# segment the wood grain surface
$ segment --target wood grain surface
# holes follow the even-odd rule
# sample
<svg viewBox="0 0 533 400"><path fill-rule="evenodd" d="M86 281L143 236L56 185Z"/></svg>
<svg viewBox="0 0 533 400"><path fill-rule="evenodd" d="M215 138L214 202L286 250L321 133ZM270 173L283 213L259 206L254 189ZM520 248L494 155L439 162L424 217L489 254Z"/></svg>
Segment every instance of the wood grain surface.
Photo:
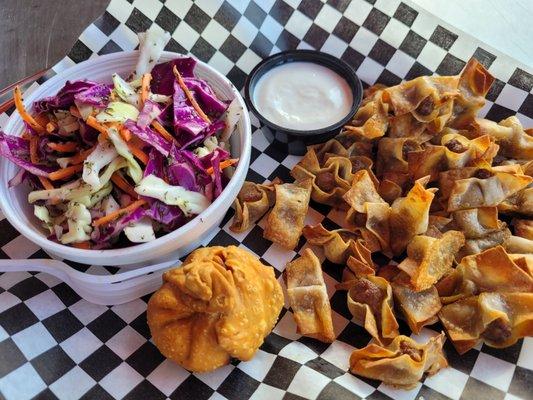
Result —
<svg viewBox="0 0 533 400"><path fill-rule="evenodd" d="M43 68L52 66L65 56L83 30L105 10L110 0L0 0L0 89Z"/></svg>

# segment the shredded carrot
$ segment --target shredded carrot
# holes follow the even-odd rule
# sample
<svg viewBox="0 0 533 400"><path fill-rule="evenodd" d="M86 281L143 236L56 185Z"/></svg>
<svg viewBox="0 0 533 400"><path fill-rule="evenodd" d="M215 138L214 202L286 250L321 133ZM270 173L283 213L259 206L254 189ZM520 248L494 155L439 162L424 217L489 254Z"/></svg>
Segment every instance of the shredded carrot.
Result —
<svg viewBox="0 0 533 400"><path fill-rule="evenodd" d="M144 164L146 165L148 163L149 159L148 155L141 149L139 145L133 142L129 142L131 143L128 143L128 147L132 154L137 158Z"/></svg>
<svg viewBox="0 0 533 400"><path fill-rule="evenodd" d="M73 165L68 167L57 170L48 174L48 178L53 181L58 180L62 180L71 176L79 172L83 169L83 164L76 164L78 165Z"/></svg>
<svg viewBox="0 0 533 400"><path fill-rule="evenodd" d="M155 119L152 123L152 125L157 132L164 138L171 142L175 142L175 138L157 121Z"/></svg>
<svg viewBox="0 0 533 400"><path fill-rule="evenodd" d="M14 90L14 100L16 108L20 115L23 120L34 130L38 133L41 134L47 133L46 132L45 128L38 123L26 110L23 103L22 99L22 95L18 86L16 86Z"/></svg>
<svg viewBox="0 0 533 400"><path fill-rule="evenodd" d="M91 249L91 245L89 241L82 241L84 242L72 243L72 246L79 249Z"/></svg>
<svg viewBox="0 0 533 400"><path fill-rule="evenodd" d="M136 193L134 189L118 171L113 174L111 178L112 182L116 185L122 190L133 198L137 199L138 198L138 194Z"/></svg>
<svg viewBox="0 0 533 400"><path fill-rule="evenodd" d="M229 159L222 161L219 165L219 169L222 170L235 164L240 160L238 159ZM213 167L209 167L206 171L207 173L212 175L214 172L214 171Z"/></svg>
<svg viewBox="0 0 533 400"><path fill-rule="evenodd" d="M24 131L22 135L21 134L22 139L27 140L25 141L30 141L30 140L32 136L28 131Z"/></svg>
<svg viewBox="0 0 533 400"><path fill-rule="evenodd" d="M200 107L187 87L184 82L176 66L174 64L173 71L173 72L177 80L179 85L184 92L193 107L197 112L202 119L208 123L212 123L211 122L209 118L203 111Z"/></svg>
<svg viewBox="0 0 533 400"><path fill-rule="evenodd" d="M49 133L51 133L55 131L58 127L58 125L51 121L46 124L46 131Z"/></svg>
<svg viewBox="0 0 533 400"><path fill-rule="evenodd" d="M32 136L30 139L29 145L30 155L30 159L32 163L37 164L39 163L39 159L38 148L39 138L36 136Z"/></svg>
<svg viewBox="0 0 533 400"><path fill-rule="evenodd" d="M54 187L50 181L45 177L41 176L38 176L38 178L45 190L50 190L54 189Z"/></svg>
<svg viewBox="0 0 533 400"><path fill-rule="evenodd" d="M95 146L93 146L93 147L83 151L69 158L69 164L74 165L80 164L81 163L92 153L95 148Z"/></svg>
<svg viewBox="0 0 533 400"><path fill-rule="evenodd" d="M92 224L95 227L102 226L100 225L106 224L126 214L131 213L140 207L146 204L146 200L142 199L133 202L129 205L121 209L115 211L105 216L95 220Z"/></svg>
<svg viewBox="0 0 533 400"><path fill-rule="evenodd" d="M152 77L150 73L145 73L147 74L143 74L141 82L140 103L140 108L141 110L144 106L145 101L148 99L149 91L149 87Z"/></svg>
<svg viewBox="0 0 533 400"><path fill-rule="evenodd" d="M131 131L126 128L123 126L122 125L119 129L119 132L122 138L127 142L131 140L132 136Z"/></svg>
<svg viewBox="0 0 533 400"><path fill-rule="evenodd" d="M95 117L91 116L89 116L86 121L87 124L101 133L107 136L107 127L106 127L98 122Z"/></svg>
<svg viewBox="0 0 533 400"><path fill-rule="evenodd" d="M49 148L55 151L62 152L72 152L77 150L78 145L76 142L72 142L58 143L50 142L46 144Z"/></svg>
<svg viewBox="0 0 533 400"><path fill-rule="evenodd" d="M81 115L77 106L73 105L72 105L69 109L70 114L77 118L81 118Z"/></svg>

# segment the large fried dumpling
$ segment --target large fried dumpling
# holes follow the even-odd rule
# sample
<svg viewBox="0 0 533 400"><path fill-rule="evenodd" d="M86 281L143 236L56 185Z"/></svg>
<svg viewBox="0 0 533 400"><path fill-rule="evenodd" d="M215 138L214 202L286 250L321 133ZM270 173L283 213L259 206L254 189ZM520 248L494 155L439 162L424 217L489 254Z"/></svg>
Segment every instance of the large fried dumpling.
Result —
<svg viewBox="0 0 533 400"><path fill-rule="evenodd" d="M189 370L199 372L210 371L227 364L232 357L245 361L251 359L265 338L273 328L283 305L283 295L281 287L275 277L273 268L265 266L254 256L245 250L233 246L201 248L193 252L180 267L163 273L163 286L154 293L148 304L147 315L148 323L154 342L162 354Z"/></svg>

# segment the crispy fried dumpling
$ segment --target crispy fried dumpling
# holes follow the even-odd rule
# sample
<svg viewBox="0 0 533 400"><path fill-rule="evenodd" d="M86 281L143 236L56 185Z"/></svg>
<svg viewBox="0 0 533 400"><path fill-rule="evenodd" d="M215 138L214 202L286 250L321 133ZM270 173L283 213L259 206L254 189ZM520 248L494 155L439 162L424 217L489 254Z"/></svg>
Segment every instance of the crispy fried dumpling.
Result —
<svg viewBox="0 0 533 400"><path fill-rule="evenodd" d="M439 317L446 330L449 337L458 352L463 354L472 348L481 340L489 346L500 348L511 346L520 338L533 335L533 293L517 292L511 293L485 292L478 295L465 298L443 307L439 313Z"/></svg>
<svg viewBox="0 0 533 400"><path fill-rule="evenodd" d="M231 357L245 361L251 359L265 338L273 328L283 305L283 295L281 287L275 277L273 269L262 264L257 258L247 251L234 246L201 248L191 253L181 267L165 272L163 276L163 286L153 294L148 303L147 315L148 323L154 342L162 354L189 370L199 372L210 371L229 363Z"/></svg>
<svg viewBox="0 0 533 400"><path fill-rule="evenodd" d="M444 233L440 239L422 235L415 236L407 246L407 256L397 267L410 276L410 285L417 291L428 289L447 273L451 270L455 255L464 244L464 236L462 232L452 230Z"/></svg>
<svg viewBox="0 0 533 400"><path fill-rule="evenodd" d="M435 189L426 189L425 185L428 179L419 179L414 185L408 193L406 197L402 197L395 200L391 207L390 218L390 247L395 255L401 254L405 249L407 245L415 235L423 233L427 231L429 218L429 210L434 197Z"/></svg>
<svg viewBox="0 0 533 400"><path fill-rule="evenodd" d="M515 194L529 185L533 179L526 175L502 171L495 168L478 168L480 169L468 170L472 173L468 178L456 180L453 185L449 194L448 202L447 211L454 211L462 209L497 206L507 198Z"/></svg>
<svg viewBox="0 0 533 400"><path fill-rule="evenodd" d="M374 139L384 136L388 127L388 104L382 103L382 91L377 91L360 107L350 123L344 126L344 130L352 133L364 139Z"/></svg>
<svg viewBox="0 0 533 400"><path fill-rule="evenodd" d="M441 137L441 145L437 146L429 144L422 150L409 153L408 157L409 171L414 180L430 174L432 180L437 179L439 172L452 169L462 168L476 163L480 161L491 163L498 150L498 146L492 142L488 135L482 136L471 140L457 133L447 133Z"/></svg>
<svg viewBox="0 0 533 400"><path fill-rule="evenodd" d="M245 181L234 203L235 211L235 215L230 229L235 232L242 232L248 229L264 215L274 203L275 197L274 186L281 183L281 179L277 178L269 184L258 184L253 182Z"/></svg>
<svg viewBox="0 0 533 400"><path fill-rule="evenodd" d="M475 255L464 257L453 273L446 277L448 281L445 285L437 285L441 299L445 303L449 303L468 296L476 295L482 292L529 292L533 291L533 278L515 263L501 246L497 246Z"/></svg>
<svg viewBox="0 0 533 400"><path fill-rule="evenodd" d="M327 292L319 259L316 256L311 249L305 249L301 257L287 264L284 273L287 286L288 302L293 311L293 315L298 327L298 333L315 338L324 342L331 342L335 340L335 335L333 329L331 309Z"/></svg>
<svg viewBox="0 0 533 400"><path fill-rule="evenodd" d="M501 148L500 154L508 158L529 160L533 159L533 132L530 130L525 130L516 116L511 116L497 123L486 119L479 118L475 120L474 128L479 135L488 135L495 139Z"/></svg>
<svg viewBox="0 0 533 400"><path fill-rule="evenodd" d="M442 349L445 340L444 333L430 339L426 344L419 344L409 337L401 335L396 337L388 346L382 346L373 342L363 348L354 350L350 358L350 371L354 374L382 381L386 384L405 389L410 389L416 386L424 374L433 375L441 369L447 367L448 364Z"/></svg>
<svg viewBox="0 0 533 400"><path fill-rule="evenodd" d="M422 151L422 146L414 140L410 138L391 138L385 137L380 140L378 144L378 148L376 166L376 173L378 177L382 177L388 172L404 174L409 174L408 156L411 152Z"/></svg>
<svg viewBox="0 0 533 400"><path fill-rule="evenodd" d="M365 203L369 202L372 203L386 203L379 194L370 175L367 170L360 170L353 175L353 181L350 189L345 193L343 197L347 204L356 211L360 213L366 213Z"/></svg>
<svg viewBox="0 0 533 400"><path fill-rule="evenodd" d="M453 113L449 121L447 121L447 125L454 128L466 128L472 123L476 115L485 104L485 97L489 90L495 79L480 62L473 58L471 58L460 75L458 89L459 87L459 96L455 99L453 107Z"/></svg>
<svg viewBox="0 0 533 400"><path fill-rule="evenodd" d="M416 291L408 286L408 281L403 274L398 274L392 284L392 288L396 305L401 309L410 328L414 333L418 334L424 326L433 324L438 321L437 314L442 306L437 289L433 286L421 291Z"/></svg>
<svg viewBox="0 0 533 400"><path fill-rule="evenodd" d="M348 308L353 316L356 323L364 327L375 340L379 343L388 342L395 337L399 335L399 326L394 315L393 309L394 307L391 287L388 281L380 277L374 276L359 277L350 282L347 297Z"/></svg>
<svg viewBox="0 0 533 400"><path fill-rule="evenodd" d="M452 213L453 222L450 224L453 228L463 232L466 240L465 244L455 258L459 261L465 256L475 254L487 249L501 244L510 236L510 232L507 228L505 223L501 222L498 218L498 211L496 207L485 207L483 208L475 208L456 211Z"/></svg>
<svg viewBox="0 0 533 400"><path fill-rule="evenodd" d="M338 264L344 264L353 252L352 245L353 242L359 240L361 237L359 233L345 229L328 230L321 224L311 226L304 226L303 233L309 244L314 245L321 246L327 259L332 262Z"/></svg>
<svg viewBox="0 0 533 400"><path fill-rule="evenodd" d="M275 204L267 219L263 237L288 249L293 249L297 245L304 226L304 220L308 210L309 203L312 187L312 179L297 182L275 185L276 197Z"/></svg>
<svg viewBox="0 0 533 400"><path fill-rule="evenodd" d="M350 187L352 179L352 165L349 159L345 157L332 156L325 159L324 163L321 167L318 157L313 149L309 149L306 154L299 163L295 165L291 171L291 175L297 180L313 179L311 198L318 203L339 207L343 204L341 200L343 196Z"/></svg>

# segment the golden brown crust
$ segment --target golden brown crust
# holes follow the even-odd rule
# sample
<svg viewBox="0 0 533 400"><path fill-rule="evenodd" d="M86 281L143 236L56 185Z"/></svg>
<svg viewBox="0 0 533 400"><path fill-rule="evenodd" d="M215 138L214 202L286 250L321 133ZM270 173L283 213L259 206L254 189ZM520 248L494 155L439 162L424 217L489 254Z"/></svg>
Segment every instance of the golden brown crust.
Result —
<svg viewBox="0 0 533 400"><path fill-rule="evenodd" d="M264 266L253 254L234 246L202 248L194 251L180 267L166 272L163 276L163 286L153 294L148 304L147 314L148 324L155 344L163 354L189 370L200 372L210 371L228 363L231 357L245 361L251 358L275 324L283 303L283 293L271 267Z"/></svg>

